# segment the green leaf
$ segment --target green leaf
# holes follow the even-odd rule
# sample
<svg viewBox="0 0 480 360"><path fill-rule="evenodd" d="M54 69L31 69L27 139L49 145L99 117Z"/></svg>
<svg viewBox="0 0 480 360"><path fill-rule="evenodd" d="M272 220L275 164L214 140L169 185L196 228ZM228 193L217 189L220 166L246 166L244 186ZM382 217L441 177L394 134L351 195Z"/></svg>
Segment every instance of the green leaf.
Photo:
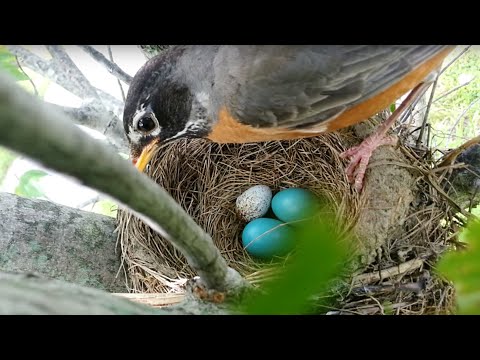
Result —
<svg viewBox="0 0 480 360"><path fill-rule="evenodd" d="M382 306L384 310L384 314L387 315L393 315L395 310L394 310L392 302L388 301L385 301L382 305Z"/></svg>
<svg viewBox="0 0 480 360"><path fill-rule="evenodd" d="M456 295L458 310L459 314L480 314L480 222L474 220L466 229L464 235L467 241L467 249L449 252L439 261L437 270L454 283L456 291Z"/></svg>
<svg viewBox="0 0 480 360"><path fill-rule="evenodd" d="M8 73L13 76L17 80L29 80L29 78L18 66L15 56L9 52L5 46L0 46L0 70L4 71Z"/></svg>
<svg viewBox="0 0 480 360"><path fill-rule="evenodd" d="M91 211L92 212L101 214L112 217L116 217L117 213L117 210L118 206L113 202L109 200L101 200L97 202L96 202Z"/></svg>
<svg viewBox="0 0 480 360"><path fill-rule="evenodd" d="M5 148L1 147L0 148L0 185L2 184L4 177L5 177L10 166L13 162L17 156L16 154Z"/></svg>
<svg viewBox="0 0 480 360"><path fill-rule="evenodd" d="M392 114L396 109L396 105L397 104L393 103L390 105L390 110Z"/></svg>
<svg viewBox="0 0 480 360"><path fill-rule="evenodd" d="M265 291L264 295L256 293L245 301L240 311L249 314L303 314L313 312L311 305L311 297L322 293L326 288L328 283L338 275L346 254L346 249L343 242L339 242L337 238L325 223L310 223L296 230L297 246L295 252L291 257L280 277L261 286Z"/></svg>
<svg viewBox="0 0 480 360"><path fill-rule="evenodd" d="M29 170L22 175L19 181L19 183L15 190L15 193L20 196L31 198L38 198L44 196L43 191L39 187L38 183L40 179L49 174L41 170Z"/></svg>

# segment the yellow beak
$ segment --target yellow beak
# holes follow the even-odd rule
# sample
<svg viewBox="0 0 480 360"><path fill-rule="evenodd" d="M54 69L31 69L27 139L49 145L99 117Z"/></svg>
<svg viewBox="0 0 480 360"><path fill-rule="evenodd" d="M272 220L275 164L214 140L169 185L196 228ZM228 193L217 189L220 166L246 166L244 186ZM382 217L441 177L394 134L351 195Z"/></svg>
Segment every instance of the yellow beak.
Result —
<svg viewBox="0 0 480 360"><path fill-rule="evenodd" d="M157 141L152 141L151 143L144 147L141 154L135 163L136 168L140 171L143 172L153 155L157 145Z"/></svg>

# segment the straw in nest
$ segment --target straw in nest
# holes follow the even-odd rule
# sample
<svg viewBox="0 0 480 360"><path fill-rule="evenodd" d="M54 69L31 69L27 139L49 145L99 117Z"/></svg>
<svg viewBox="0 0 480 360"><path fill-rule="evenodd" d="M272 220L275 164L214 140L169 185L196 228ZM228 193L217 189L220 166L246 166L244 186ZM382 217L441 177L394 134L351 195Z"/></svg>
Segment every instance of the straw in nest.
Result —
<svg viewBox="0 0 480 360"><path fill-rule="evenodd" d="M345 177L344 164L338 155L355 141L350 132L329 134L307 139L249 144L217 144L201 139L176 141L160 148L152 159L148 174L169 192L172 196L212 238L229 265L253 283L260 283L272 274L274 267L254 260L242 249L241 234L245 224L235 213L235 199L251 186L261 184L269 186L273 192L290 187L307 188L327 201L337 221L338 228L348 231L355 227L361 213L368 211L370 205L355 193ZM387 304L392 312L400 314L448 313L453 307L453 289L450 284L430 271L438 257L456 237L460 227L456 211L447 200L439 194L436 173L430 173L428 179L424 176L434 165L433 160L422 158L404 147L399 148L403 159L399 166L407 168L412 177L414 201L407 203L406 220L399 225L397 231L379 245L382 249L378 258L331 292L332 308L319 310L358 314L385 313ZM182 292L184 283L195 274L181 254L140 220L126 211L118 211L119 237L132 291L145 293L164 292ZM424 284L417 292L404 289L420 283Z"/></svg>

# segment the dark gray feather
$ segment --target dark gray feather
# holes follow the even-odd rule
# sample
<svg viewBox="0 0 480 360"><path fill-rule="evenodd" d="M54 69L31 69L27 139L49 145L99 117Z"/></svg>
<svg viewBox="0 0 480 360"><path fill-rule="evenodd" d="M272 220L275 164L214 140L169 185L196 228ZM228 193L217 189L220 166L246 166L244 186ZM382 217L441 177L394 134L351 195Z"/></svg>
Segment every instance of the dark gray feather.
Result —
<svg viewBox="0 0 480 360"><path fill-rule="evenodd" d="M283 46L257 46L223 46L218 49L213 63L214 75L211 99L216 102L214 109L225 104L232 113L244 123L259 127L281 126L302 127L313 122L325 121L339 114L346 109L373 96L395 82L414 68L443 49L445 46L411 45L389 45Z"/></svg>

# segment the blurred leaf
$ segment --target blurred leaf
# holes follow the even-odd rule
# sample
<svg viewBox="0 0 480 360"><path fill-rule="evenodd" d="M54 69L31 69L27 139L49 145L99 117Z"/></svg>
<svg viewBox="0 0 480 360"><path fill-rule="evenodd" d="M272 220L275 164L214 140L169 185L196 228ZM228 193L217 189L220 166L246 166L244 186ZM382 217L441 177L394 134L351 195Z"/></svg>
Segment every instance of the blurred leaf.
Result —
<svg viewBox="0 0 480 360"><path fill-rule="evenodd" d="M113 202L109 200L101 200L97 202L96 202L91 211L92 212L112 217L116 217L117 213L117 210L118 206Z"/></svg>
<svg viewBox="0 0 480 360"><path fill-rule="evenodd" d="M394 311L393 304L391 301L385 301L382 305L382 306L384 310L384 314L387 315L393 315L395 310Z"/></svg>
<svg viewBox="0 0 480 360"><path fill-rule="evenodd" d="M396 109L396 105L397 104L393 103L390 105L390 110L392 114Z"/></svg>
<svg viewBox="0 0 480 360"><path fill-rule="evenodd" d="M10 166L16 157L16 154L5 148L1 147L0 148L0 185L1 185L6 174Z"/></svg>
<svg viewBox="0 0 480 360"><path fill-rule="evenodd" d="M15 190L15 193L20 196L31 198L38 198L44 196L43 191L39 188L38 183L39 180L48 174L41 170L29 170L23 174L19 181L19 183Z"/></svg>
<svg viewBox="0 0 480 360"><path fill-rule="evenodd" d="M480 314L480 222L474 221L469 225L464 234L466 238L468 245L467 249L457 251L448 253L439 261L437 269L455 285L458 310L460 314Z"/></svg>
<svg viewBox="0 0 480 360"><path fill-rule="evenodd" d="M329 281L339 274L346 252L344 244L339 241L326 224L310 223L296 230L297 246L295 252L286 264L282 273L278 278L262 285L265 294L256 293L246 300L240 310L248 314L303 314L312 312L311 303L312 296L321 294L326 288Z"/></svg>
<svg viewBox="0 0 480 360"><path fill-rule="evenodd" d="M0 70L5 71L11 75L17 80L29 80L25 73L19 69L15 56L9 52L5 46L0 46Z"/></svg>

